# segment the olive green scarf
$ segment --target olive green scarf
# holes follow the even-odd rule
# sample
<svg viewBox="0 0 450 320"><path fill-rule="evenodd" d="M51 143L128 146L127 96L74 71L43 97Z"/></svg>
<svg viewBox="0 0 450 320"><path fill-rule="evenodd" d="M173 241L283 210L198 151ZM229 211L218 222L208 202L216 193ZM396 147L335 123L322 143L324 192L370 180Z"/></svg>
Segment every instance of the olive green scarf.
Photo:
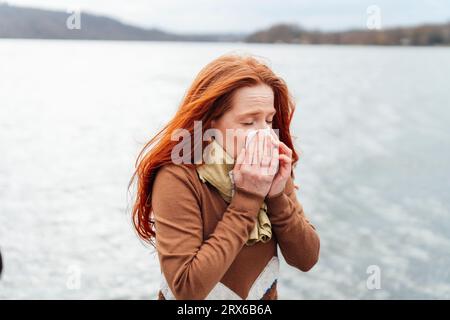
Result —
<svg viewBox="0 0 450 320"><path fill-rule="evenodd" d="M230 203L234 193L234 182L232 172L234 165L234 160L222 147L222 146L213 139L211 143L207 147L205 158L205 164L196 167L199 177L203 183L208 182L215 187L224 200L228 203ZM259 212L257 222L251 232L248 240L246 244L249 246L254 244L259 241L265 243L269 241L272 235L271 224L267 214L267 206L263 201Z"/></svg>

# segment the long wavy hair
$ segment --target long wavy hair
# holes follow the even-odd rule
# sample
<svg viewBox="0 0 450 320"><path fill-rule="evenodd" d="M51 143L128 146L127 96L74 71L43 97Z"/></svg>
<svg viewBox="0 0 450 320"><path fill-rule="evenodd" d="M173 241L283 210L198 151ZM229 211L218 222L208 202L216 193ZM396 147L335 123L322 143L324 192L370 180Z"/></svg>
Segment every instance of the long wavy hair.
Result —
<svg viewBox="0 0 450 320"><path fill-rule="evenodd" d="M290 131L290 125L295 108L294 102L283 79L274 74L267 64L260 59L253 56L246 56L234 54L227 54L212 61L201 70L186 93L176 114L143 148L137 158L135 165L135 171L129 183L129 189L137 180L136 195L131 212L134 226L140 238L154 246L156 234L152 213L151 198L151 192L155 176L159 168L172 162L171 157L172 150L179 142L171 139L173 133L181 128L187 130L192 135L194 131L194 121L201 121L202 127L202 133L211 127L211 121L220 117L231 107L231 99L234 92L241 87L252 86L259 84L266 84L272 88L274 95L274 106L276 113L273 119L272 127L279 130L279 139L293 150L292 158L294 166L299 157L294 148ZM193 157L196 146L192 144L190 156ZM192 162L182 165L195 166L195 162L192 157ZM202 148L207 143L202 141Z"/></svg>

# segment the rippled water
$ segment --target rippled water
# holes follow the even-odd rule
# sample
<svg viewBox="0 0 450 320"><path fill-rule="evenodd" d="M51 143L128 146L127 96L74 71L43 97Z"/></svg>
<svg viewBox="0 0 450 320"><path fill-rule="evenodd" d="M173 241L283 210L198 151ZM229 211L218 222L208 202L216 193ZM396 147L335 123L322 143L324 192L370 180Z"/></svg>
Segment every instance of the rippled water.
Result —
<svg viewBox="0 0 450 320"><path fill-rule="evenodd" d="M450 195L450 89L450 48L400 48L178 43L85 42L0 40L0 246L5 260L4 273L0 281L0 298L124 298L155 299L159 281L159 268L156 254L137 240L129 219L130 196L126 189L134 159L141 147L173 114L183 94L199 69L218 55L235 50L268 57L275 71L285 78L298 103L293 128L302 157L296 170L298 182L301 186L298 196L321 237L322 248L320 262L311 272L303 273L282 263L279 293L282 299L336 298L450 298ZM381 269L381 290L369 290L366 285L367 269L372 264Z"/></svg>

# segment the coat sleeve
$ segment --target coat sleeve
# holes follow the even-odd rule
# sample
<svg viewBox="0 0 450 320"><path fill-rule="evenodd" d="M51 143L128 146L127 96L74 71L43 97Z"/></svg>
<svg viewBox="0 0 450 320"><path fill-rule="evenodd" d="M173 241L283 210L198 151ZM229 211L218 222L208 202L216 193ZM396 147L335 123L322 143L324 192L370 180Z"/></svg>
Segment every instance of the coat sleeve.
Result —
<svg viewBox="0 0 450 320"><path fill-rule="evenodd" d="M311 269L317 262L319 258L320 240L315 228L304 215L303 207L297 199L293 181L291 176L286 184L284 191L271 197L266 198L269 218L283 256L288 264L305 272Z"/></svg>
<svg viewBox="0 0 450 320"><path fill-rule="evenodd" d="M265 197L241 189L237 189L230 203L212 234L209 235L207 239L203 239L203 224L198 192L193 185L187 169L177 165L169 164L160 169L156 176L152 190L152 206L155 220L156 246L162 271L176 299L204 299L212 289L221 279L245 244L256 221L256 216Z"/></svg>

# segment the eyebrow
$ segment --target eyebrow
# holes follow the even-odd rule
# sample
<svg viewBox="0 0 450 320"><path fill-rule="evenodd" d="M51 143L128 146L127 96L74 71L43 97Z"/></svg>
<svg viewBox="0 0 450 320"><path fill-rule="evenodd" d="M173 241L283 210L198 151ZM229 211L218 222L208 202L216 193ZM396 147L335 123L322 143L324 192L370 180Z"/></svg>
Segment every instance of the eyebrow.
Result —
<svg viewBox="0 0 450 320"><path fill-rule="evenodd" d="M262 110L257 110L259 111L253 111L244 113L240 115L239 116L239 117L252 116L259 114L263 112ZM272 111L267 115L274 115L276 112L276 110L274 110Z"/></svg>

